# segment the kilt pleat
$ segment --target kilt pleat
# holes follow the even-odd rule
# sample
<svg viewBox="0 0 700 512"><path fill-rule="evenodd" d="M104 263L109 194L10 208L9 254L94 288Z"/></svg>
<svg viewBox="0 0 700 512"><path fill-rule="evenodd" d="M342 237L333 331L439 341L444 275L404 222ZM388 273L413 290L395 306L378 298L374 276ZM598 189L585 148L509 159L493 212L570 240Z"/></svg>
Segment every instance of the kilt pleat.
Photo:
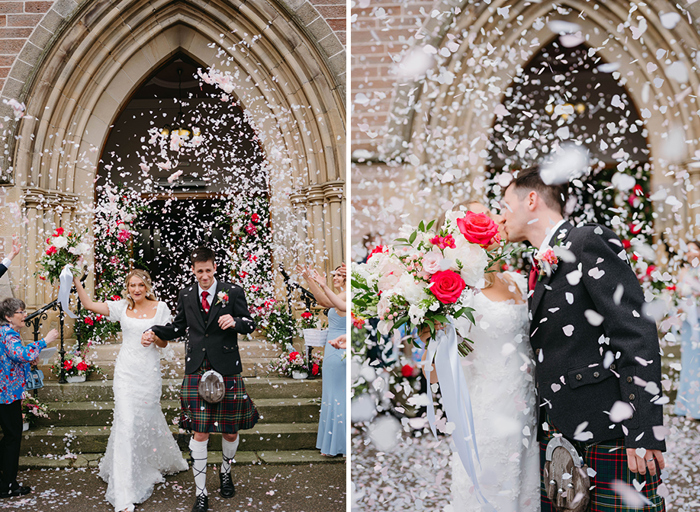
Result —
<svg viewBox="0 0 700 512"><path fill-rule="evenodd" d="M185 375L181 389L181 408L180 427L186 430L201 433L224 433L231 434L239 431L253 428L259 419L259 414L254 404L246 391L243 378L239 375L224 376L226 395L220 403L212 404L207 402L198 395L198 386L202 374L212 368L206 357L199 369L193 374Z"/></svg>
<svg viewBox="0 0 700 512"><path fill-rule="evenodd" d="M569 440L583 457L585 464L596 472L595 476L590 478L592 490L591 495L590 512L634 511L639 512L665 512L664 498L657 494L658 487L661 483L659 472L653 477L648 472L644 475L640 475L630 472L628 468L624 439L620 439L594 444L588 444ZM621 481L632 486L635 479L640 483L646 481L641 493L653 504L642 508L634 508L627 505L620 495L613 490L612 484L616 481ZM541 507L541 512L556 512L547 496L543 479L543 473L546 460L546 446L550 439L560 433L548 422L550 431L544 433L543 439L540 443Z"/></svg>

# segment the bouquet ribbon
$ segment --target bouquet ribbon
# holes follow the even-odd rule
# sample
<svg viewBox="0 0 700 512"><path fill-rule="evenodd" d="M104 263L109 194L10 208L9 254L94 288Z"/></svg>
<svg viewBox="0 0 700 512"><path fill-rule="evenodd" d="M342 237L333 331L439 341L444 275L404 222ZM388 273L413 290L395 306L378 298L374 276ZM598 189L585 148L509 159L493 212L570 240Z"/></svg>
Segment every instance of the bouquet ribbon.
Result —
<svg viewBox="0 0 700 512"><path fill-rule="evenodd" d="M436 338L429 343L427 350L426 368L431 368L434 359L436 372L438 377L443 398L442 402L448 420L456 426L452 434L458 454L463 465L474 486L477 499L483 506L484 511L495 510L487 501L480 488L471 451L473 449L477 462L480 462L477 448L471 402L468 390L461 367L460 358L458 352L458 341L456 331L452 324L447 323L444 330L437 331ZM427 415L433 435L437 438L432 392L430 384L428 384L428 406Z"/></svg>
<svg viewBox="0 0 700 512"><path fill-rule="evenodd" d="M73 276L69 265L65 265L59 276L60 285L58 293L58 301L60 304L63 311L71 318L75 319L77 317L70 309L70 294L73 282Z"/></svg>

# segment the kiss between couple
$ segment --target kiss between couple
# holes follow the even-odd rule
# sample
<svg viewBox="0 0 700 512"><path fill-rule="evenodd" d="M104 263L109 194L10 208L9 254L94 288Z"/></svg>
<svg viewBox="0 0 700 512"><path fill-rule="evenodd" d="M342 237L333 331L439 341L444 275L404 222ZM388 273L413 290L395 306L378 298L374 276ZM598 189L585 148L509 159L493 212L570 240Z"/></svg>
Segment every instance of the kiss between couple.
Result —
<svg viewBox="0 0 700 512"><path fill-rule="evenodd" d="M156 300L149 274L142 270L134 270L127 276L122 300L95 302L90 299L76 276L74 282L84 307L121 324L123 339L114 372L114 418L105 456L100 463L100 477L108 483L106 498L118 511L131 511L151 495L155 484L165 481L163 475L185 471L188 467L167 424L160 405L162 387L159 349L167 346L168 341L187 335L185 373L182 385L180 427L194 432L189 445L192 457L196 496L193 512L205 512L209 509L206 485L207 448L209 433L221 432L223 457L219 476L221 497L229 498L236 494L230 472L239 442L238 431L252 428L259 419L258 411L245 391L237 335L252 333L256 325L250 315L243 290L238 286L216 279L215 252L200 246L191 253L192 269L196 282L180 291L174 319L165 303ZM211 386L200 386L200 382L214 382Z"/></svg>
<svg viewBox="0 0 700 512"><path fill-rule="evenodd" d="M655 323L644 314L644 297L638 281L627 260L622 243L610 229L593 224L574 226L562 218L567 195L566 185L545 185L537 168L521 171L504 192L501 215L491 214L481 203L468 204L474 213L486 213L500 225L501 235L511 242L527 241L537 250L528 280L514 272L487 272L487 286L472 298L476 324L460 319L454 322L458 333L474 342L474 351L462 361L474 415L476 440L481 464L478 482L489 504L500 512L526 512L563 510L598 511L636 510L657 512L665 510L664 500L657 492L664 463L663 417L660 388L661 374L660 351ZM455 452L452 461L452 502L447 511L484 511L476 497L475 488ZM572 456L564 466L556 460L562 448ZM430 380L437 381L434 370Z"/></svg>

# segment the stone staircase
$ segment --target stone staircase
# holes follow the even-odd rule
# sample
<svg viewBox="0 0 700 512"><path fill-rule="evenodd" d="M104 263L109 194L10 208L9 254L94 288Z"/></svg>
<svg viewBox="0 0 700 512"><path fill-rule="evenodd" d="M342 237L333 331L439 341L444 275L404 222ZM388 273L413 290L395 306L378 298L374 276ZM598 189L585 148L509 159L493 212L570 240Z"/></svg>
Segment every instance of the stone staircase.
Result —
<svg viewBox="0 0 700 512"><path fill-rule="evenodd" d="M39 418L22 440L22 467L94 466L106 449L113 415L113 394L112 387L115 361L120 348L120 343L110 343L92 347L90 359L103 369L103 376L93 375L84 383L59 384L50 371L50 365L39 366L45 373L45 386L39 391L38 398L52 409L49 419ZM297 380L268 375L267 368L268 362L280 353L279 347L256 337L248 341L239 341L239 347L244 366L243 376L246 380L246 388L258 408L261 419L253 429L241 431L241 440L237 460L249 463L277 463L344 462L343 458L324 458L315 448L322 384L321 379ZM163 387L161 405L172 432L185 456L190 435L173 423L180 415L179 391L184 372L184 343L173 343L174 359L161 361L163 372ZM211 461L220 461L221 434L212 434L209 446Z"/></svg>

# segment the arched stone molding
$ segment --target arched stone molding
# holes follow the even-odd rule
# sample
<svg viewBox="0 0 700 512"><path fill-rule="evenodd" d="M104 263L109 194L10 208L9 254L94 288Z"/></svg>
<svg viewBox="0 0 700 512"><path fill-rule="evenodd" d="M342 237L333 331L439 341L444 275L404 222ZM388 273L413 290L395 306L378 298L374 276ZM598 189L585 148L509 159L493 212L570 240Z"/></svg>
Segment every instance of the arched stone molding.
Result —
<svg viewBox="0 0 700 512"><path fill-rule="evenodd" d="M421 51L426 44L440 50L452 34L460 44L459 49L427 71L427 75L437 76L441 67L455 76L441 85L435 79L425 80L426 75L399 84L395 91L390 124L382 149L384 159L416 162L434 168L447 162L480 171L484 169L488 138L483 136L485 127L493 125L496 118L494 107L503 101L505 89L511 84L512 79L551 38L545 39L547 28L538 32L540 46L519 45L523 33L540 20L559 19L580 25L589 45L606 61L620 64L618 70L630 97L639 110L645 109L650 155L654 168L652 188L670 187L674 180L673 176L666 176L669 164L661 158L666 135L673 126L682 125L689 144L685 162L674 162L684 167L700 146L700 117L688 115L698 109L694 95L700 85L696 49L700 47L700 35L685 17L671 30L665 29L658 18L660 14L677 10L670 2L662 1L642 5L630 16L631 2L615 0L606 3L571 0L559 3L560 7L571 8L567 16L553 9L551 3L509 2L505 0L496 0L488 6L477 11L465 1L443 1L434 10L453 14L427 19L410 51ZM671 62L681 61L688 71L688 83L681 84L667 77L658 87L652 83ZM648 27L640 39L634 40L629 24L637 27L639 15L646 17ZM442 139L439 147L425 138L429 133ZM507 19L497 14L497 9L510 7ZM448 155L461 155L458 162L449 161ZM657 50L668 50L665 55L657 55Z"/></svg>
<svg viewBox="0 0 700 512"><path fill-rule="evenodd" d="M180 50L202 63L215 63L218 69L233 71L234 89L251 123L257 130L271 170L271 201L275 206L292 206L289 197L294 188L303 191L345 181L345 120L343 76L333 69L330 58L319 53L324 48L312 40L313 30L298 25L298 19L276 4L261 0L245 2L214 1L205 3L127 0L115 5L111 2L86 2L62 27L42 57L35 73L28 78L20 100L27 104L27 115L17 126L17 144L12 150L15 181L25 198L38 193L42 204L27 202L29 223L25 235L30 249L23 256L27 277L36 270L36 249L41 247L41 230L47 226L74 220L81 206L89 206L94 199L93 181L101 152L111 125L145 77ZM338 218L340 214L308 218L308 237L329 253L331 266L343 260L342 249L325 233L344 232L342 224L324 225ZM47 300L32 278L26 280L25 299L30 307ZM58 198L58 209L46 210L47 198ZM337 207L338 202L322 199L322 209ZM216 47L233 48L237 49L218 57ZM302 203L307 212L315 201L305 199ZM229 67L220 63L228 56L232 61ZM307 2L297 2L298 10Z"/></svg>

